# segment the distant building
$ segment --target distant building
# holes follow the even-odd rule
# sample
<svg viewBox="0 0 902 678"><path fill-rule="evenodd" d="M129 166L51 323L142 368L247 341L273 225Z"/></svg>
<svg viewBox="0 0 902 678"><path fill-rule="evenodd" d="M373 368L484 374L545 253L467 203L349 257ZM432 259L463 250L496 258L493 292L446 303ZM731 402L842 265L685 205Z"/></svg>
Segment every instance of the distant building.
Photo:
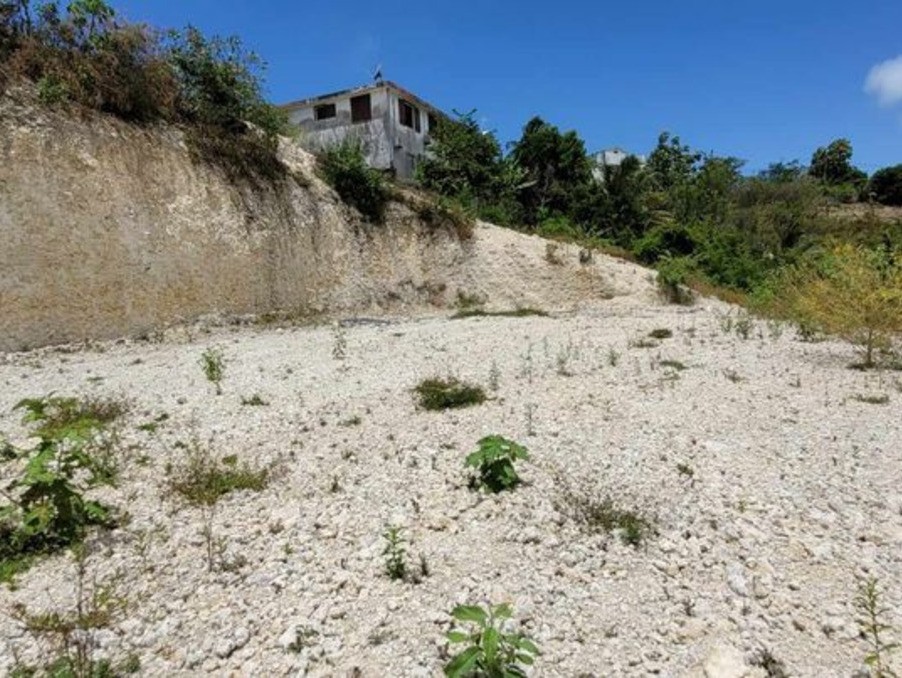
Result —
<svg viewBox="0 0 902 678"><path fill-rule="evenodd" d="M604 169L607 167L619 167L628 156L635 155L643 167L646 163L646 157L643 155L632 154L618 147L598 151L592 157L594 164L592 172L594 178L598 181L604 181Z"/></svg>
<svg viewBox="0 0 902 678"><path fill-rule="evenodd" d="M302 131L301 143L316 152L347 140L357 140L361 142L368 163L374 168L390 171L403 178L412 178L418 162L425 154L430 131L434 130L438 120L445 116L440 110L392 82L380 80L371 85L310 98L288 104L282 107L288 112L290 121Z"/></svg>

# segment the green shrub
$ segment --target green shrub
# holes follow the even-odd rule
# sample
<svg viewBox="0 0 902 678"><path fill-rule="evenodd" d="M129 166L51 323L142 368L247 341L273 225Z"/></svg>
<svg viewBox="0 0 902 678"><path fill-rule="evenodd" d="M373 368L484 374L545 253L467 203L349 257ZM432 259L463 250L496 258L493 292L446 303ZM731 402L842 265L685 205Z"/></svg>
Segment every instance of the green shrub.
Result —
<svg viewBox="0 0 902 678"><path fill-rule="evenodd" d="M648 519L635 511L618 506L611 498L597 498L595 488L585 481L575 483L568 477L557 471L554 480L559 493L554 499L555 507L563 514L568 516L578 525L589 533L616 533L624 543L634 547L640 545L654 530L652 522Z"/></svg>
<svg viewBox="0 0 902 678"><path fill-rule="evenodd" d="M129 404L120 398L87 398L61 397L50 395L42 398L26 399L17 404L16 409L26 411L22 421L27 424L37 424L35 431L38 436L59 440L67 435L75 434L86 437L123 417L129 411Z"/></svg>
<svg viewBox="0 0 902 678"><path fill-rule="evenodd" d="M857 345L862 353L864 368L875 367L878 351L891 348L894 339L902 330L902 262L892 253L844 244L821 256L805 260L783 272L776 286L777 291L770 299L766 308L772 314L792 320L804 327L837 335Z"/></svg>
<svg viewBox="0 0 902 678"><path fill-rule="evenodd" d="M471 483L473 487L483 487L494 493L514 489L521 481L515 469L514 463L519 460L530 460L527 449L515 442L498 435L493 435L481 439L478 444L478 449L466 458L465 465L476 470L476 474Z"/></svg>
<svg viewBox="0 0 902 678"><path fill-rule="evenodd" d="M181 32L168 32L167 57L178 86L178 107L180 117L190 125L187 139L195 156L220 167L233 179L260 177L271 181L284 177L287 170L278 157L278 135L287 132L287 114L265 101L262 94L262 62L256 54L244 51L239 38L206 37L192 26Z"/></svg>
<svg viewBox="0 0 902 678"><path fill-rule="evenodd" d="M181 496L190 504L198 506L213 506L222 497L232 492L241 490L262 491L269 483L271 471L267 468L253 468L246 464L239 465L237 458L233 456L226 457L220 460L214 459L209 450L195 440L189 449L187 458L181 467L177 468L169 479L169 487L172 492Z"/></svg>
<svg viewBox="0 0 902 678"><path fill-rule="evenodd" d="M598 501L581 498L577 498L573 506L577 509L576 514L578 520L590 531L619 532L621 538L624 543L631 546L638 546L646 537L651 530L651 525L647 519L632 511L619 508L609 499Z"/></svg>
<svg viewBox="0 0 902 678"><path fill-rule="evenodd" d="M509 317L513 318L536 317L548 317L549 315L546 311L539 309L527 307L522 307L514 310L500 311L489 311L479 308L468 308L457 311L452 317L452 319L462 319L476 317Z"/></svg>
<svg viewBox="0 0 902 678"><path fill-rule="evenodd" d="M356 209L366 218L372 222L378 223L383 220L385 207L390 196L381 172L368 166L361 145L350 140L327 149L320 159L320 166L324 178L337 192L343 201Z"/></svg>
<svg viewBox="0 0 902 678"><path fill-rule="evenodd" d="M890 167L882 168L874 173L870 180L868 191L878 203L896 206L902 206L902 164Z"/></svg>
<svg viewBox="0 0 902 678"><path fill-rule="evenodd" d="M633 244L632 251L640 261L647 264L653 264L665 257L681 257L690 256L695 253L699 246L696 235L683 225L672 222L668 222L656 226L650 229Z"/></svg>
<svg viewBox="0 0 902 678"><path fill-rule="evenodd" d="M33 557L58 551L81 541L90 526L111 524L111 510L99 502L86 498L83 492L108 480L103 467L91 453L92 440L112 415L110 407L95 410L81 406L76 399L48 398L23 400L15 408L25 410L24 423L37 425L33 432L40 439L33 449L14 451L14 457L26 457L26 465L21 476L13 480L4 494L9 503L0 506L0 581L8 581L18 572L27 569Z"/></svg>
<svg viewBox="0 0 902 678"><path fill-rule="evenodd" d="M41 78L38 82L38 96L42 103L49 106L57 105L69 99L69 94L67 86L54 75L49 75Z"/></svg>
<svg viewBox="0 0 902 678"><path fill-rule="evenodd" d="M537 225L536 234L544 238L555 239L560 239L569 242L578 242L584 235L582 230L568 218L563 216L548 218Z"/></svg>
<svg viewBox="0 0 902 678"><path fill-rule="evenodd" d="M186 139L195 157L216 164L232 178L280 178L287 173L277 156L279 134L288 130L286 113L265 101L262 94L262 62L256 55L246 52L237 38L204 37L196 28L164 32L122 21L104 0L73 0L62 11L56 1L35 7L30 0L22 0L13 6L10 2L0 3L0 72L6 76L0 80L30 80L37 83L40 99L48 105L68 101L140 124L160 120L186 125Z"/></svg>
<svg viewBox="0 0 902 678"><path fill-rule="evenodd" d="M691 259L684 257L673 258L667 256L658 263L657 285L662 296L671 303L680 304L691 304L693 299L691 291L686 287L690 275L694 267Z"/></svg>
<svg viewBox="0 0 902 678"><path fill-rule="evenodd" d="M483 387L465 383L455 378L440 379L436 378L423 380L414 390L419 397L420 406L427 410L444 410L465 407L483 403L487 399Z"/></svg>
<svg viewBox="0 0 902 678"><path fill-rule="evenodd" d="M483 677L502 678L525 678L526 674L522 666L533 666L536 657L541 652L533 642L520 633L505 633L502 627L503 623L512 617L511 605L503 604L485 609L479 606L458 606L450 613L457 622L472 625L469 631L453 630L446 635L451 644L467 644L466 648L454 656L444 668L445 675L451 678Z"/></svg>

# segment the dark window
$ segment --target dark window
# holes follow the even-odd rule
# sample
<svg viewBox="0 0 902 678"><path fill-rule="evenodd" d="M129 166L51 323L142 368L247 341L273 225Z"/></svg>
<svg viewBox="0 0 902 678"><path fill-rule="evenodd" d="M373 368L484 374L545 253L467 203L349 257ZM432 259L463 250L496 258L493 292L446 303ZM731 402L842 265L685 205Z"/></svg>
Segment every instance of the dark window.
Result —
<svg viewBox="0 0 902 678"><path fill-rule="evenodd" d="M369 94L351 97L351 117L352 123L368 121L372 119L371 98Z"/></svg>
<svg viewBox="0 0 902 678"><path fill-rule="evenodd" d="M314 118L318 121L337 117L336 116L336 105L333 103L329 104L325 104L314 106Z"/></svg>
<svg viewBox="0 0 902 678"><path fill-rule="evenodd" d="M436 117L432 114L428 114L428 133L434 133L438 126L438 121Z"/></svg>
<svg viewBox="0 0 902 678"><path fill-rule="evenodd" d="M412 128L419 132L421 130L420 115L419 110L411 104L405 101L401 100L399 102L399 121L401 126Z"/></svg>

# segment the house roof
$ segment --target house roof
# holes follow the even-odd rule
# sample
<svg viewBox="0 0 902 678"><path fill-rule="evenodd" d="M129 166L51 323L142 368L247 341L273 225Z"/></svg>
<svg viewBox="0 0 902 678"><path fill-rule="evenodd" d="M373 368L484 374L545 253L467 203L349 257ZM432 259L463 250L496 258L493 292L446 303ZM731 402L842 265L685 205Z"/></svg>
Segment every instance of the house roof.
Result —
<svg viewBox="0 0 902 678"><path fill-rule="evenodd" d="M281 105L280 108L287 109L297 109L334 99L363 94L385 88L393 90L399 94L405 99L429 111L445 116L446 114L440 109L395 83L391 81L382 81L375 83L347 89L291 102Z"/></svg>

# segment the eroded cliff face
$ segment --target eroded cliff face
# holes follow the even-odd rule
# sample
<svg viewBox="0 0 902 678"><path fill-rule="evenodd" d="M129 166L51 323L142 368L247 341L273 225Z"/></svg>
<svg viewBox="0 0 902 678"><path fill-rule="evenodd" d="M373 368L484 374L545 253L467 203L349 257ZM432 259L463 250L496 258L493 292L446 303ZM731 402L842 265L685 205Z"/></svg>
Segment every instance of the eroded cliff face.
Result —
<svg viewBox="0 0 902 678"><path fill-rule="evenodd" d="M0 97L0 351L18 350L47 344L134 335L208 314L402 312L451 303L459 290L482 295L489 303L573 305L583 298L609 296L618 290L599 265L579 266L575 254L563 265L551 265L543 260L544 241L482 225L472 239L462 241L453 228L424 223L409 206L393 202L384 225L367 225L314 175L314 158L287 140L281 150L292 177L265 188L236 185L215 167L193 160L179 130L163 127L139 128L103 115L53 111L37 105L27 90L14 90Z"/></svg>
<svg viewBox="0 0 902 678"><path fill-rule="evenodd" d="M0 306L3 324L0 348L8 350L49 343L126 335L210 313L259 313L277 310L312 312L424 303L432 286L429 270L444 270L465 255L466 248L452 231L421 224L407 207L393 204L385 226L364 225L312 174L313 158L286 143L282 155L295 176L268 188L235 185L215 168L192 160L178 130L162 128L141 129L103 116L78 117L33 106L22 92L0 98Z"/></svg>

